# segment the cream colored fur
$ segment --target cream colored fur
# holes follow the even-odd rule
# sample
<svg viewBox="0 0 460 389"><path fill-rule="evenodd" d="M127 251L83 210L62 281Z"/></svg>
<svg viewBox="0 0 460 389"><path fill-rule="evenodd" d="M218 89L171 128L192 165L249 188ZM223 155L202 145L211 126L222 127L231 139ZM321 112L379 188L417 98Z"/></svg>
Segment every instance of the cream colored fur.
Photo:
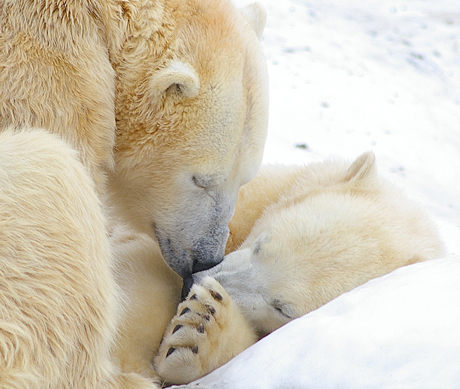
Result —
<svg viewBox="0 0 460 389"><path fill-rule="evenodd" d="M152 362L157 352L166 327L175 313L180 300L180 294L182 286L182 279L168 267L161 255L158 245L147 235L132 232L124 226L118 226L111 238L111 243L116 259L116 281L121 286L124 295L123 314L119 322L119 330L113 355L123 371L136 371L145 376L157 379L157 374L152 367Z"/></svg>
<svg viewBox="0 0 460 389"><path fill-rule="evenodd" d="M154 362L155 369L164 380L170 384L188 383L209 373L227 362L236 355L256 342L259 338L254 328L244 315L242 311L225 290L214 278L206 277L200 283L193 285L189 297L177 307L177 314L171 321L165 332L165 335Z"/></svg>
<svg viewBox="0 0 460 389"><path fill-rule="evenodd" d="M230 224L232 234L227 251L237 250L227 255L221 264L194 277L199 284L193 287L187 300L181 304L165 335L155 365L161 376L170 383L185 383L201 377L222 364L247 347L259 337L273 331L291 320L318 308L340 295L376 277L386 274L399 267L442 256L443 246L434 227L423 212L398 190L377 174L373 153L366 153L350 165L339 161L330 161L305 167L268 166L263 168L257 177L241 189L235 215ZM212 346L217 338L223 347Z"/></svg>
<svg viewBox="0 0 460 389"><path fill-rule="evenodd" d="M117 137L115 147L115 170L109 180L111 199L117 214L122 216L136 230L156 237L167 262L181 277L189 277L195 271L212 266L223 259L228 232L228 223L232 216L239 187L255 176L260 164L267 127L267 86L265 62L260 50L258 38L262 33L265 22L265 13L259 5L249 6L240 12L227 0L171 0L164 2L151 2L151 6L133 14L128 37L113 64L117 75L116 98ZM146 19L152 24L147 32L143 24Z"/></svg>
<svg viewBox="0 0 460 389"><path fill-rule="evenodd" d="M267 125L267 73L259 42L265 22L265 13L258 4L237 11L229 0L52 0L48 1L0 0L0 133L5 144L14 144L21 136L22 148L0 157L11 166L1 171L11 178L30 137L29 151L31 164L43 157L55 158L46 171L44 162L37 171L36 192L31 193L24 182L14 182L0 193L0 202L6 202L3 211L14 216L13 224L3 224L0 233L4 235L0 268L6 269L0 280L1 287L19 294L29 290L28 282L36 282L35 288L52 289L56 283L56 294L45 303L61 309L84 309L86 316L76 314L74 327L86 328L86 321L101 320L100 333L96 336L88 330L86 342L99 350L85 350L78 335L66 334L66 321L28 300L31 318L22 317L19 305L13 310L17 321L30 320L30 327L18 329L30 342L30 346L6 346L0 357L0 388L75 388L112 387L103 380L114 380L113 387L144 387L146 383L128 384L129 378L118 378L116 369L107 358L109 348L120 366L129 371L134 370L155 378L149 362L174 311L167 308L177 303L176 289L181 281L166 265L159 253L158 241L166 261L180 276L190 279L192 272L210 267L222 260L231 216L239 187L254 176L260 164ZM99 209L93 190L104 204L104 213L111 223L113 251L110 261ZM55 348L43 332L48 325L74 355ZM33 227L19 232L16 225L42 226L38 233L54 233L52 243L34 239ZM24 270L25 263L34 252L33 260L48 271L35 277ZM76 159L87 169L90 178L64 178L73 169L82 169ZM0 309L12 308L17 298L0 295ZM35 205L54 201L49 214L33 212ZM123 290L119 292L109 277L113 265ZM88 273L87 291L71 282L73 277L79 280ZM100 302L87 308L72 306L85 299ZM65 237L68 230L79 236L77 247ZM79 258L80 251L99 242L101 246ZM61 263L71 267L66 279L58 270ZM82 179L82 191L69 194L66 189L79 185ZM146 290L155 294L151 300L138 298ZM63 156L53 157L53 147L62 148ZM87 265L90 261L101 274L99 279ZM68 279L71 292L57 287ZM82 365L97 364L94 374ZM112 330L118 316L120 320L119 333ZM39 136L45 143L35 149ZM53 170L61 163L63 172ZM34 355L42 355L41 360L33 360ZM48 225L48 218L59 220ZM91 226L93 211L96 225ZM13 278L16 272L25 278ZM34 321L41 330L34 331ZM18 233L22 240L12 239Z"/></svg>
<svg viewBox="0 0 460 389"><path fill-rule="evenodd" d="M154 388L153 383L135 374L122 374L111 362L110 353L115 333L119 306L118 291L111 272L111 258L101 206L96 194L94 184L87 171L79 161L76 153L55 135L42 130L32 130L17 132L5 130L0 135L0 386L4 389L40 389L44 388L63 389Z"/></svg>
<svg viewBox="0 0 460 389"><path fill-rule="evenodd" d="M228 232L227 226L233 212L238 188L254 176L260 164L267 126L267 72L258 41L265 23L265 13L259 5L252 5L239 12L228 0L79 0L38 2L0 0L1 35L0 41L0 129L40 127L58 134L79 152L83 162L90 171L100 194L104 193L105 179L109 174L110 202L134 229L158 239L165 259L181 276L189 277L193 271L211 266L222 260Z"/></svg>
<svg viewBox="0 0 460 389"><path fill-rule="evenodd" d="M93 0L86 1L80 0L39 2L23 0L12 1L0 0L0 18L1 22L0 41L0 130L10 127L17 129L39 127L60 135L70 145L80 151L80 158L91 173L99 193L104 191L106 171L114 166L112 152L115 140L115 120L114 109L115 87L115 73L108 57L108 39L114 36L106 31L104 23L109 23L117 36L122 34L111 19L116 19L115 9L108 15L99 1Z"/></svg>
<svg viewBox="0 0 460 389"><path fill-rule="evenodd" d="M259 166L265 137L266 119L266 72L258 41L265 24L265 12L257 4L236 12L227 2L197 1L177 3L174 15L177 26L174 42L156 63L142 62L143 66L137 66L139 59L150 55L150 47L143 44L145 37L134 34L120 54L122 65L117 66L118 82L117 106L129 106L129 111L117 111L116 171L109 179L110 202L116 215L129 225L130 243L115 249L117 257L123 258L117 271L128 301L115 355L124 370L141 372L155 378L152 361L158 350L164 331L174 314L180 296L179 279L165 266L158 249L147 237L155 233L166 261L180 276L187 277L202 266L209 267L223 258L230 220L239 187L254 176ZM138 78L149 79L149 84L135 85ZM200 42L198 47L188 42Z"/></svg>

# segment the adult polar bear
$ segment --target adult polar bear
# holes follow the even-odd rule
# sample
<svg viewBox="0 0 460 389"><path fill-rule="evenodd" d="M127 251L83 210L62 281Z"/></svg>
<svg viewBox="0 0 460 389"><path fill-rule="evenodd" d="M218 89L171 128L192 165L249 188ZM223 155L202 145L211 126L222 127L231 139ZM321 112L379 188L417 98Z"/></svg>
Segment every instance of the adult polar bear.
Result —
<svg viewBox="0 0 460 389"><path fill-rule="evenodd" d="M329 161L304 167L267 166L248 184L241 188L235 214L230 224L232 233L228 248L231 253L217 266L194 276L198 284L194 285L187 300L179 305L177 313L167 330L155 363L157 370L164 379L172 383L185 383L200 377L221 365L265 335L290 321L316 309L344 293L372 279L388 273L399 267L439 257L443 255L443 245L434 226L420 209L403 196L401 192L378 175L373 153L365 153L350 165L336 161Z"/></svg>
<svg viewBox="0 0 460 389"><path fill-rule="evenodd" d="M56 136L43 130L13 131L0 131L0 387L4 389L83 388L100 389L154 389L153 383L137 374L123 374L111 363L110 350L115 333L116 316L118 308L117 289L112 277L110 250L105 230L105 222L92 180L72 149Z"/></svg>
<svg viewBox="0 0 460 389"><path fill-rule="evenodd" d="M0 5L1 32L0 37L0 128L44 128L59 135L78 151L96 183L98 192L102 194L107 174L113 202L136 229L151 234L154 228L166 261L182 277L190 276L193 270L211 266L222 259L230 221L239 186L252 178L259 166L267 127L267 85L265 64L258 41L265 23L265 15L260 6L254 5L243 9L244 18L227 0L136 0L127 2L122 0L18 1L1 0Z"/></svg>
<svg viewBox="0 0 460 389"><path fill-rule="evenodd" d="M0 198L2 214L0 256L1 279L0 308L0 387L5 388L151 388L153 384L139 376L120 374L109 360L120 303L118 290L110 272L112 266L98 198L105 199L106 187L110 188L110 203L134 230L158 237L164 256L172 268L187 279L194 270L210 267L222 259L228 224L238 188L254 175L260 163L267 123L266 71L258 40L263 29L265 17L259 6L251 6L239 12L226 0L135 0L127 2L122 0L16 1L0 0L0 95L1 167Z"/></svg>

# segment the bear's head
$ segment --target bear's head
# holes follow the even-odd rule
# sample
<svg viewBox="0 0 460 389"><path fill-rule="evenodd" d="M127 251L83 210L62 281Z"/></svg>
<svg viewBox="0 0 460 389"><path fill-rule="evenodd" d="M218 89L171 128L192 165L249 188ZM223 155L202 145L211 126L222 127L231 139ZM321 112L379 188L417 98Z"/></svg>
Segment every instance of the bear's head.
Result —
<svg viewBox="0 0 460 389"><path fill-rule="evenodd" d="M117 134L115 152L115 170L109 180L113 203L138 229L151 233L158 240L164 257L173 270L183 277L188 277L194 272L211 267L223 259L228 232L228 223L233 213L239 187L254 177L260 165L267 129L268 86L266 65L258 43L266 21L264 10L257 3L239 11L227 0L172 0L160 2L151 0L140 2L143 6L125 5L124 15L127 33L125 39L111 57L117 75L116 102Z"/></svg>
<svg viewBox="0 0 460 389"><path fill-rule="evenodd" d="M269 333L291 320L316 309L342 294L374 278L385 274L401 266L442 255L443 249L435 228L426 218L424 213L410 202L392 185L384 181L377 173L373 153L365 153L350 165L335 161L308 166L297 178L296 182L283 193L278 201L264 211L239 249L227 255L222 263L211 269L194 275L195 282L199 282L204 276L211 276L219 281L256 329L262 334Z"/></svg>

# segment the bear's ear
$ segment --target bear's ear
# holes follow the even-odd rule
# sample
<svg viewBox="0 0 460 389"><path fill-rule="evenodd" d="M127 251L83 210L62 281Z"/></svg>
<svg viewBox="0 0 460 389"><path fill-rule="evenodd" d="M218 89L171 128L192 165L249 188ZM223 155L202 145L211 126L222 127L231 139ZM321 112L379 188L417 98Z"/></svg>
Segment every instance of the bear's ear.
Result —
<svg viewBox="0 0 460 389"><path fill-rule="evenodd" d="M352 164L347 171L345 177L344 182L355 182L367 179L374 176L376 172L375 160L375 156L373 152L366 152L357 158Z"/></svg>
<svg viewBox="0 0 460 389"><path fill-rule="evenodd" d="M191 66L183 62L176 60L174 60L167 66L155 72L150 81L150 91L156 96L168 91L180 94L185 97L192 98L198 95L200 86L200 82L196 72Z"/></svg>
<svg viewBox="0 0 460 389"><path fill-rule="evenodd" d="M247 20L254 30L259 40L262 38L263 31L265 27L266 21L266 12L264 6L261 4L256 2L249 5L239 10L242 14Z"/></svg>

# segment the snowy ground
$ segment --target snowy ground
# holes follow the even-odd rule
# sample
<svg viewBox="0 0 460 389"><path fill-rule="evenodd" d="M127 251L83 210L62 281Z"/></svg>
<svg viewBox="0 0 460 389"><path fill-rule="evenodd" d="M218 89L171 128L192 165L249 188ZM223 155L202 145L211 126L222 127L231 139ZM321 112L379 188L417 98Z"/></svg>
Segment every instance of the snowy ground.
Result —
<svg viewBox="0 0 460 389"><path fill-rule="evenodd" d="M268 12L268 22L263 42L270 74L270 121L264 163L303 164L333 156L354 158L366 150L374 150L380 171L391 180L405 188L408 195L424 205L439 227L449 254L460 254L460 1L453 0L261 0ZM239 356L192 388L271 388L275 389L316 388L435 388L452 389L460 387L460 257L401 269L338 298L324 307L280 329ZM233 0L238 5L248 4L247 0Z"/></svg>

